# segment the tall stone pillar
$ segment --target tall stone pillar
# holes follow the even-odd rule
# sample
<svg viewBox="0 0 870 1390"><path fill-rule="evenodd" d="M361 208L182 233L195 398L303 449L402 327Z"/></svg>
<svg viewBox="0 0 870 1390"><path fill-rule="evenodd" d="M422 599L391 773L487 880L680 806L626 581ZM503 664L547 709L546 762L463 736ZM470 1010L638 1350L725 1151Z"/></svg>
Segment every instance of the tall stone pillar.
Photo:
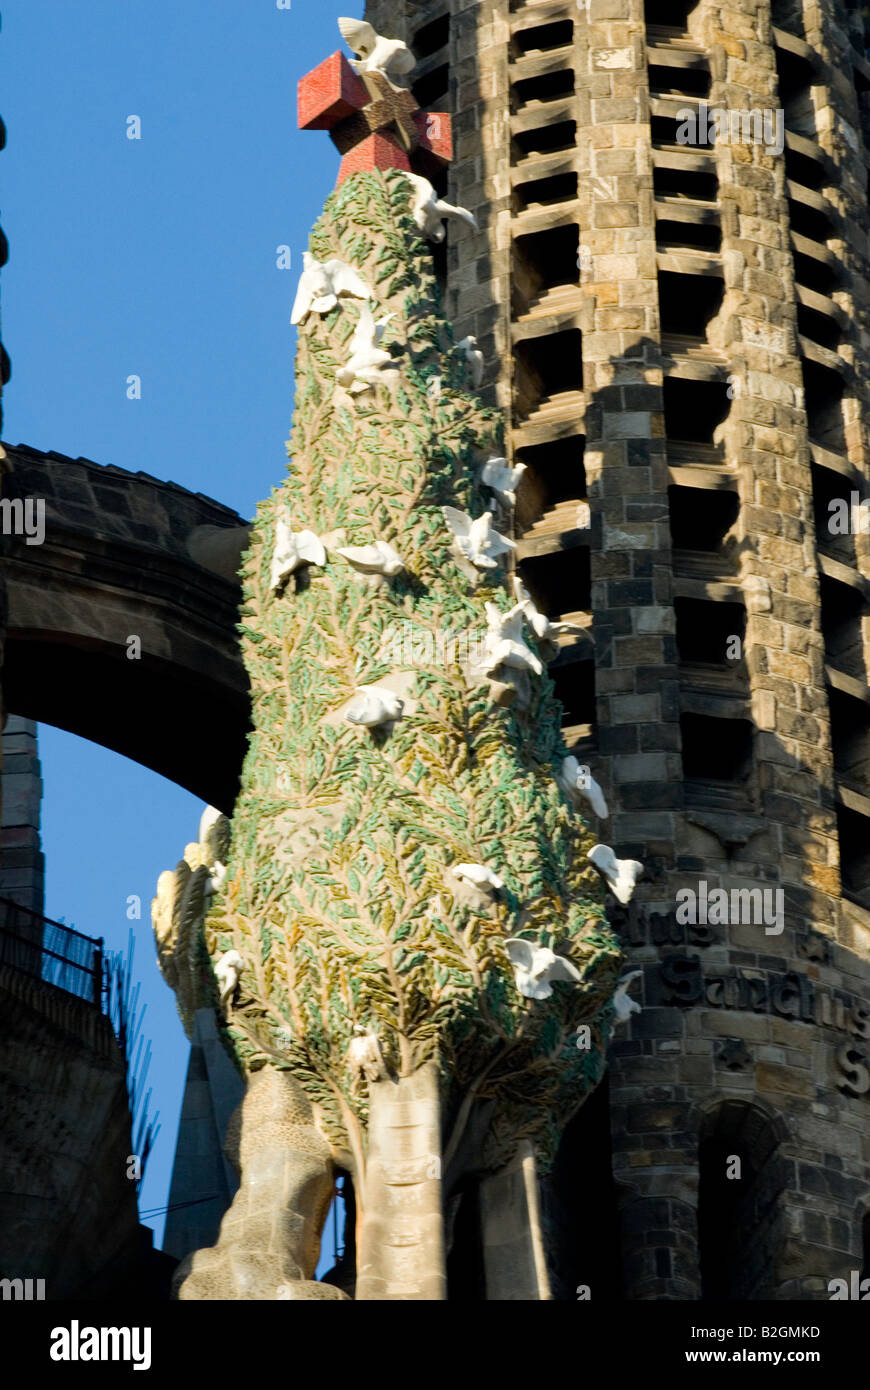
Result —
<svg viewBox="0 0 870 1390"><path fill-rule="evenodd" d="M430 1062L408 1077L370 1082L370 1112L356 1300L443 1300L446 1296L446 1279L440 1167L441 1143L437 1068Z"/></svg>

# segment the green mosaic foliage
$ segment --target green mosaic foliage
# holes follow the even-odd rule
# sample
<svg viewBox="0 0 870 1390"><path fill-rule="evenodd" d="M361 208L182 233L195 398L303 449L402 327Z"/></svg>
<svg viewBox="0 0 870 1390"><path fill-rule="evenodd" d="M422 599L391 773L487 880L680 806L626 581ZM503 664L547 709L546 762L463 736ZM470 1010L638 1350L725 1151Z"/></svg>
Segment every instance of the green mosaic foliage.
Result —
<svg viewBox="0 0 870 1390"><path fill-rule="evenodd" d="M440 309L430 250L410 217L410 184L400 172L354 174L330 197L309 246L320 261L336 256L354 265L375 292L375 318L393 311L382 345L392 350L402 374L393 395L380 386L351 399L335 392L335 377L359 317L360 300L345 298L326 316L311 314L299 333L292 463L286 481L259 507L243 568L242 649L252 688L254 728L234 816L227 883L205 925L210 954L237 948L247 965L226 1034L241 1065L253 1070L268 1059L291 1067L319 1108L324 1127L339 1151L364 1143L367 1091L345 1060L355 1023L376 1031L390 1069L406 1075L430 1057L441 1065L448 1115L469 1095L496 1102L491 1129L493 1160L522 1136L533 1136L547 1159L565 1119L599 1077L620 953L603 917L598 880L584 860L592 839L558 790L554 774L564 755L559 710L550 679L533 677L528 708L496 706L487 680L470 686L456 655L419 665L390 638L407 623L438 652L438 633L485 632L484 601L511 607L505 566L486 573L475 588L457 564L440 508L446 503L478 515L493 504L477 478L482 460L501 451L500 417L472 395L465 363ZM407 565L403 574L374 585L330 548L325 567L306 570L280 594L269 589L277 516L338 544L365 545L380 537L395 546ZM549 1001L526 1001L518 992L503 943L516 934L565 952L583 973L583 985L557 984ZM406 713L389 734L348 725L340 713L356 688L399 673L406 678ZM456 893L448 866L464 861L486 864L505 880L499 898L471 904ZM577 1049L576 1028L589 1022L594 1048ZM427 380L441 376L441 398L427 397Z"/></svg>

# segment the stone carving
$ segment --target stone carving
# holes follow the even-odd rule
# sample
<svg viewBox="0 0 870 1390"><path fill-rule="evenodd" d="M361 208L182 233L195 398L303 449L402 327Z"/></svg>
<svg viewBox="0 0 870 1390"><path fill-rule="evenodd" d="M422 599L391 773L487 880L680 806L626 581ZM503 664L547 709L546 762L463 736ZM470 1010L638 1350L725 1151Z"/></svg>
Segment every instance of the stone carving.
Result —
<svg viewBox="0 0 870 1390"><path fill-rule="evenodd" d="M348 1053L348 1064L352 1072L365 1077L370 1083L386 1078L388 1074L381 1046L376 1034L359 1025L354 1025L354 1037L349 1044Z"/></svg>
<svg viewBox="0 0 870 1390"><path fill-rule="evenodd" d="M279 515L275 524L275 544L270 569L270 588L274 593L281 589L291 575L304 565L324 566L326 562L326 552L322 542L312 531L306 529L293 533L289 521Z"/></svg>
<svg viewBox="0 0 870 1390"><path fill-rule="evenodd" d="M486 461L481 471L481 481L494 492L499 501L513 509L516 504L516 489L527 466L522 463L510 466L505 458L493 457Z"/></svg>
<svg viewBox="0 0 870 1390"><path fill-rule="evenodd" d="M242 958L238 951L230 950L222 955L213 967L220 989L220 1004L222 1008L226 1008L237 988L244 966Z"/></svg>
<svg viewBox="0 0 870 1390"><path fill-rule="evenodd" d="M469 335L457 344L457 349L461 351L468 366L473 387L479 388L483 381L484 369L484 359L483 352L478 348L476 336Z"/></svg>
<svg viewBox="0 0 870 1390"><path fill-rule="evenodd" d="M382 539L378 539L372 544L354 547L336 547L336 553L342 556L359 572L368 575L394 577L401 573L405 567L403 560L394 547Z"/></svg>
<svg viewBox="0 0 870 1390"><path fill-rule="evenodd" d="M485 893L491 895L504 887L504 880L489 868L481 864L463 862L452 866L452 872L456 877L466 880Z"/></svg>
<svg viewBox="0 0 870 1390"><path fill-rule="evenodd" d="M469 631L479 622L481 596L493 624L510 616L505 568L487 564L471 583L444 524L444 507L467 519L482 510L481 461L499 453L501 418L471 396L438 302L430 255L413 216L414 182L399 171L351 174L329 200L311 238L311 255L353 264L378 298L360 316L394 321L407 351L394 390L341 397L332 386L353 334L350 313L308 317L299 332L292 472L258 510L242 569L241 648L251 683L254 727L233 817L227 876L202 926L206 984L218 998L208 960L236 950L245 963L231 1011L217 1020L226 1044L251 1083L242 1130L278 1135L257 1090L272 1073L290 1074L312 1107L304 1133L322 1135L309 1201L293 1176L293 1218L285 1201L286 1169L262 1176L273 1225L287 1242L251 1264L263 1223L242 1150L242 1185L213 1252L199 1252L180 1281L183 1297L221 1297L238 1251L252 1291L283 1281L307 1298L312 1260L297 1249L299 1215L313 1232L329 1190L329 1158L352 1175L360 1222L358 1298L443 1296L444 1198L466 1172L497 1174L524 1148L545 1171L565 1124L602 1073L621 952L603 917L599 879L585 859L592 839L555 780L566 753L551 684L525 642L527 699L515 707L494 705L489 681L452 658L423 665L401 650L384 655L384 637L401 617L425 632ZM331 562L287 604L274 602L270 579L277 517L303 514L316 534L349 550L370 545L373 534L400 548L405 567L377 588L362 584L353 564ZM361 687L388 694L385 682L409 697L389 736L359 737L340 715ZM545 954L535 999L519 990L507 943L516 951ZM419 1185L399 1176L406 1135L420 1153ZM581 1052L572 1044L580 1021L589 1026L591 1046ZM482 882L465 881L448 866L483 869ZM360 1085L361 1042L369 1055L368 1085ZM433 372L442 378L437 401L426 394ZM513 553L508 537L498 538L499 554Z"/></svg>
<svg viewBox="0 0 870 1390"><path fill-rule="evenodd" d="M301 1086L287 1073L269 1065L252 1076L245 1099L231 1118L225 1145L226 1155L240 1176L241 1185L222 1221L217 1245L196 1252L181 1262L173 1277L173 1292L181 1300L346 1300L347 1296L334 1286L313 1280L322 1230L335 1186L329 1145L314 1123L313 1110Z"/></svg>
<svg viewBox="0 0 870 1390"><path fill-rule="evenodd" d="M346 363L336 370L336 382L354 395L379 385L394 386L398 377L398 370L390 353L379 346L387 324L395 316L391 313L375 321L369 305L363 304L358 323L350 343L350 354Z"/></svg>
<svg viewBox="0 0 870 1390"><path fill-rule="evenodd" d="M636 979L643 978L643 971L639 969L629 972L620 978L613 1000L614 1018L614 1028L620 1024L628 1021L633 1013L641 1012L641 1005L628 994L628 986Z"/></svg>
<svg viewBox="0 0 870 1390"><path fill-rule="evenodd" d="M585 765L580 764L576 757L570 755L564 759L558 776L560 784L576 806L581 798L586 801L599 819L607 819L609 815L607 803L602 790Z"/></svg>
<svg viewBox="0 0 870 1390"><path fill-rule="evenodd" d="M533 999L547 999L553 995L553 981L564 981L572 983L582 983L582 976L573 963L546 947L535 947L525 939L509 939L506 943L507 954L514 968L515 980L518 991L525 997Z"/></svg>
<svg viewBox="0 0 870 1390"><path fill-rule="evenodd" d="M304 323L310 313L324 314L335 308L341 295L347 295L365 300L371 298L371 291L352 267L334 257L321 264L307 250L303 255L303 272L300 278L291 315L291 324L298 325Z"/></svg>
<svg viewBox="0 0 870 1390"><path fill-rule="evenodd" d="M599 843L589 851L587 857L601 873L611 891L620 903L626 904L633 895L637 882L644 870L644 865L639 861L631 859L618 859L611 847Z"/></svg>
<svg viewBox="0 0 870 1390"><path fill-rule="evenodd" d="M404 705L403 700L392 692L372 686L359 686L352 702L345 710L344 717L348 722L370 728L375 728L391 724L402 716Z"/></svg>
<svg viewBox="0 0 870 1390"><path fill-rule="evenodd" d="M520 578L515 575L513 588L518 604L522 607L525 618L535 634L542 652L547 660L552 660L558 655L559 647L555 639L561 634L574 635L582 634L585 630L578 625L568 622L558 621L554 622L538 609Z"/></svg>
<svg viewBox="0 0 870 1390"><path fill-rule="evenodd" d="M464 221L474 229L478 230L478 223L473 214L466 209L452 205L437 197L434 187L426 178L412 173L406 173L405 177L411 181L415 190L413 213L415 223L428 239L438 243L445 239L446 230L443 224L444 220L449 217Z"/></svg>
<svg viewBox="0 0 870 1390"><path fill-rule="evenodd" d="M351 51L359 55L357 59L351 60L351 66L359 75L375 72L388 79L390 74L403 75L411 72L417 64L411 51L403 41L384 37L378 34L368 22L340 16L337 22L341 33Z"/></svg>
<svg viewBox="0 0 870 1390"><path fill-rule="evenodd" d="M188 1036L191 1036L195 1011L216 1002L217 992L202 931L205 916L221 893L226 874L225 862L229 854L230 824L228 818L210 806L201 817L198 842L186 845L183 858L174 870L168 870L160 875L155 898L152 903L152 921L161 972L176 994L179 1013Z"/></svg>
<svg viewBox="0 0 870 1390"><path fill-rule="evenodd" d="M452 506L444 506L441 510L453 536L456 550L478 570L495 569L500 558L515 548L515 543L495 530L492 524L492 512L488 510L474 520L466 513Z"/></svg>
<svg viewBox="0 0 870 1390"><path fill-rule="evenodd" d="M525 612L523 604L517 604L506 612L499 609L495 604L487 603L486 608L488 627L485 641L487 662L486 669L489 674L503 667L510 667L521 671L529 670L540 676L544 669L539 658L526 643L523 636L523 623Z"/></svg>

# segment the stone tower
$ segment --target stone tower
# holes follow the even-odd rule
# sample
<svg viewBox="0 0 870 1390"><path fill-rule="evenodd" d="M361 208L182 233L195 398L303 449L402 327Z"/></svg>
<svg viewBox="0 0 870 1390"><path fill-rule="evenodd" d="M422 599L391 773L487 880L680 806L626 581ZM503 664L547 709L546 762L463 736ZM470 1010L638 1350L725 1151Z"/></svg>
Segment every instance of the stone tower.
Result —
<svg viewBox="0 0 870 1390"><path fill-rule="evenodd" d="M365 15L378 30L407 40L420 62L410 80L421 107L452 112L457 154L440 190L478 215L479 233L451 235L439 268L456 337L474 333L486 356L484 397L506 414L508 453L527 466L518 498L520 572L540 608L584 626L549 667L565 709L565 737L607 790L614 848L644 861L648 874L629 909L611 912L633 965L644 968L644 1011L610 1053L613 1231L623 1253L605 1291L630 1298L828 1298L828 1281L870 1262L870 793L867 492L867 188L870 163L870 72L860 11L841 3L697 0L369 0Z"/></svg>

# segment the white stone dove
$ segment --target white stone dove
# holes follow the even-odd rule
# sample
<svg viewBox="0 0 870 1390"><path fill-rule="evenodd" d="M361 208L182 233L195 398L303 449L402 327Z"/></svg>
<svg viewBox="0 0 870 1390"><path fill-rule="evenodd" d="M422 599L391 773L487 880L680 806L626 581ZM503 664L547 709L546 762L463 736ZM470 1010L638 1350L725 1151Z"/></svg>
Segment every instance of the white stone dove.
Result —
<svg viewBox="0 0 870 1390"><path fill-rule="evenodd" d="M478 227L477 220L471 212L466 209L452 205L438 198L432 184L422 176L405 171L405 176L414 185L415 193L412 208L412 215L417 226L429 240L439 243L445 240L446 232L443 222L445 218L451 217L463 220L477 231Z"/></svg>
<svg viewBox="0 0 870 1390"><path fill-rule="evenodd" d="M355 394L380 384L392 386L398 378L398 368L389 352L379 346L387 323L395 315L391 313L376 321L369 305L365 303L361 306L360 317L349 346L350 354L347 363L336 371L336 382Z"/></svg>
<svg viewBox="0 0 870 1390"><path fill-rule="evenodd" d="M407 45L400 40L383 37L367 22L349 17L339 17L337 21L341 34L351 51L359 55L358 59L350 60L350 66L359 74L376 72L389 79L389 74L403 75L411 72L416 65L416 59Z"/></svg>
<svg viewBox="0 0 870 1390"><path fill-rule="evenodd" d="M559 634L584 634L586 629L572 622L552 621L538 609L519 576L514 576L513 583L514 591L518 604L522 606L527 621L537 637L541 640L550 642L556 646L555 639Z"/></svg>
<svg viewBox="0 0 870 1390"><path fill-rule="evenodd" d="M484 373L484 355L477 345L477 338L470 334L456 345L463 353L471 375L472 383L476 389L481 385Z"/></svg>
<svg viewBox="0 0 870 1390"><path fill-rule="evenodd" d="M354 268L337 258L321 262L306 250L303 254L304 269L300 278L291 315L291 324L303 324L311 312L322 314L329 312L338 302L338 297L343 294L366 300L371 298L371 291Z"/></svg>
<svg viewBox="0 0 870 1390"><path fill-rule="evenodd" d="M288 522L279 517L276 522L276 538L270 573L270 587L272 591L278 590L292 573L303 564L326 565L326 552L322 542L312 531L306 529L295 533Z"/></svg>
<svg viewBox="0 0 870 1390"><path fill-rule="evenodd" d="M403 571L405 566L401 556L388 542L378 539L374 543L359 547L336 547L336 553L342 556L357 570L365 574L384 575L392 578Z"/></svg>
<svg viewBox="0 0 870 1390"><path fill-rule="evenodd" d="M227 876L228 870L226 865L217 860L210 868L209 876L205 886L205 896L213 896L221 888Z"/></svg>
<svg viewBox="0 0 870 1390"><path fill-rule="evenodd" d="M587 858L602 875L610 889L620 903L627 904L632 897L638 880L645 869L642 863L633 859L621 860L616 857L611 847L597 843L587 854Z"/></svg>
<svg viewBox="0 0 870 1390"><path fill-rule="evenodd" d="M238 951L231 950L226 952L219 958L214 967L214 972L219 985L221 1007L225 1007L234 994L244 967L244 962Z"/></svg>
<svg viewBox="0 0 870 1390"><path fill-rule="evenodd" d="M545 999L553 995L552 982L558 980L576 983L582 982L582 977L576 966L564 957L558 955L549 948L538 946L522 938L513 938L506 941L506 950L514 970L516 986L520 994L531 999Z"/></svg>
<svg viewBox="0 0 870 1390"><path fill-rule="evenodd" d="M352 701L345 709L344 718L348 722L370 728L390 723L401 718L404 707L404 701L391 691L374 686L359 686Z"/></svg>
<svg viewBox="0 0 870 1390"><path fill-rule="evenodd" d="M387 1073L381 1044L376 1034L359 1025L354 1025L354 1037L348 1045L347 1061L354 1074L358 1077L364 1076L370 1083L386 1077Z"/></svg>
<svg viewBox="0 0 870 1390"><path fill-rule="evenodd" d="M504 886L503 879L486 866L478 863L469 863L463 862L451 866L455 876L470 883L476 888L486 892L498 891Z"/></svg>
<svg viewBox="0 0 870 1390"><path fill-rule="evenodd" d="M641 1013L641 1004L627 993L628 987L632 981L643 976L643 971L639 969L630 972L619 979L613 998L614 1016L614 1027L627 1021L633 1013Z"/></svg>
<svg viewBox="0 0 870 1390"><path fill-rule="evenodd" d="M523 474L526 470L526 465L522 462L511 467L506 458L492 457L485 462L480 473L481 481L494 492L499 499L512 508L516 503L516 489Z"/></svg>
<svg viewBox="0 0 870 1390"><path fill-rule="evenodd" d="M600 819L608 819L609 810L601 787L591 775L587 766L579 763L576 757L569 755L563 760L558 778L560 784L575 804L579 796L587 801L595 815Z"/></svg>
<svg viewBox="0 0 870 1390"><path fill-rule="evenodd" d="M491 672L500 666L531 670L538 675L543 673L543 664L523 639L523 605L516 605L505 613L494 604L487 601L485 608L488 625L485 641L486 671Z"/></svg>
<svg viewBox="0 0 870 1390"><path fill-rule="evenodd" d="M478 569L491 569L497 566L497 557L515 548L515 543L492 528L492 511L487 511L474 520L466 513L450 506L442 506L442 512L454 538L455 544L462 556Z"/></svg>

